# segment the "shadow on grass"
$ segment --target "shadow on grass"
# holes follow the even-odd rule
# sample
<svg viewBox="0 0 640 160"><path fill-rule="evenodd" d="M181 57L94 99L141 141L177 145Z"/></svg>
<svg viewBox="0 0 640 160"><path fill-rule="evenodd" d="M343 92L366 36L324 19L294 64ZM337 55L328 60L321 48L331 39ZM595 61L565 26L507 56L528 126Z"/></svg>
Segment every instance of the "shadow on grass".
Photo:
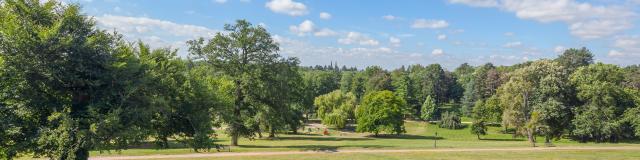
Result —
<svg viewBox="0 0 640 160"><path fill-rule="evenodd" d="M272 146L252 145L239 145L239 147L244 148L284 148L297 149L302 151L306 151L327 152L335 152L340 148L386 148L391 146L375 145L340 145L336 146L324 145L300 145L280 146Z"/></svg>
<svg viewBox="0 0 640 160"><path fill-rule="evenodd" d="M320 141L360 141L371 140L373 139L367 138L352 138L334 137L278 137L278 140L301 140Z"/></svg>
<svg viewBox="0 0 640 160"><path fill-rule="evenodd" d="M479 140L484 141L525 141L525 139L499 139L487 138L483 138Z"/></svg>
<svg viewBox="0 0 640 160"><path fill-rule="evenodd" d="M384 135L380 135L376 136L372 135L366 136L367 137L373 138L390 139L416 139L429 140L433 140L435 139L440 140L444 139L443 137L425 136L417 135L405 134L397 135L393 134L389 135L390 134L386 134Z"/></svg>

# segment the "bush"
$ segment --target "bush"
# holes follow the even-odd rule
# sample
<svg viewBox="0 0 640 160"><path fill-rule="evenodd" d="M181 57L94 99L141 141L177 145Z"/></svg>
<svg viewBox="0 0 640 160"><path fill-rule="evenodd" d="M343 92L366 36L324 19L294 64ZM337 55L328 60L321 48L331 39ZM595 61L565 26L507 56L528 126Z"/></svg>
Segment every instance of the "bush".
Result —
<svg viewBox="0 0 640 160"><path fill-rule="evenodd" d="M463 128L463 124L462 126L461 121L459 114L458 116L455 112L446 112L442 114L442 118L439 124L440 127L443 128L454 129L458 129Z"/></svg>

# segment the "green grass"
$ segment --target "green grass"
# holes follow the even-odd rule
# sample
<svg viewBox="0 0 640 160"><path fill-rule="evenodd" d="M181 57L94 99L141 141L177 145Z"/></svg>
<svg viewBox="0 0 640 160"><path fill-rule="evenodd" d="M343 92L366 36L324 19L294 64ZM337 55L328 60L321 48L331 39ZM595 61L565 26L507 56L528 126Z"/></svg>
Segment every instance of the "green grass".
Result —
<svg viewBox="0 0 640 160"><path fill-rule="evenodd" d="M416 152L394 153L333 153L317 154L295 155L261 156L258 156L260 160L297 160L301 159L310 160L335 160L339 159L362 160L413 160L436 159L474 160L494 159L509 160L515 159L522 160L542 159L573 160L606 159L609 160L631 160L640 159L640 153L636 151L630 151L626 150L616 151L597 152L591 151L570 151L512 151L490 152ZM211 160L215 159L236 160L245 160L256 159L256 156L240 156L236 157L206 158L195 158L195 160Z"/></svg>
<svg viewBox="0 0 640 160"><path fill-rule="evenodd" d="M369 134L361 133L331 131L331 136L323 136L319 135L320 132L302 135L289 135L283 134L274 140L260 139L253 141L246 139L241 139L238 147L232 147L232 152L276 151L328 151L348 149L428 149L434 147L435 132L438 132L437 142L438 148L493 148L516 147L527 147L531 145L522 137L514 138L509 134L503 134L500 127L489 127L489 135L482 136L483 140L478 140L476 136L471 134L468 128L453 130L439 128L432 124L410 121L405 124L407 130L406 134L399 136L375 137L370 137ZM184 154L187 153L193 153L193 151L187 148L179 148L159 150L148 148L142 148L123 150L119 154L115 152L107 153L100 153L96 151L91 152L92 156L138 155ZM554 141L554 146L640 146L634 143L579 143L565 139ZM217 143L224 144L229 144L229 138L225 136L221 136ZM423 153L426 154L455 154L453 153ZM388 153L391 157L395 153ZM539 141L544 140L540 136ZM541 143L536 145L545 145Z"/></svg>

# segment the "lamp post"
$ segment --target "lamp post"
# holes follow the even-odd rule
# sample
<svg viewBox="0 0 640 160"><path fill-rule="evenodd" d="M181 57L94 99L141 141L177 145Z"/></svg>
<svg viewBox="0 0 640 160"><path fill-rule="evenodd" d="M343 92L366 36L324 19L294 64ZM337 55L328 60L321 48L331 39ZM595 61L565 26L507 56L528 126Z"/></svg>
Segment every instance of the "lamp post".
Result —
<svg viewBox="0 0 640 160"><path fill-rule="evenodd" d="M437 129L440 127L436 126L436 130L434 138L434 148L437 148L437 140L438 134Z"/></svg>

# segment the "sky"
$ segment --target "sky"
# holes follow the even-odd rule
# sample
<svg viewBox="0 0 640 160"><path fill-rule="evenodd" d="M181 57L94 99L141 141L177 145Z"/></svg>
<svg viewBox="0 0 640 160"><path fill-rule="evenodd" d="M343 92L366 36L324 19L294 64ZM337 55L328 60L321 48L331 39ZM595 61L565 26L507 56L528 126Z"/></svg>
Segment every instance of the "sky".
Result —
<svg viewBox="0 0 640 160"><path fill-rule="evenodd" d="M223 31L224 24L231 24L240 19L245 19L255 25L263 26L270 32L273 39L280 44L279 55L299 57L303 66L336 64L362 68L375 65L388 69L398 68L403 65L438 63L451 70L463 63L478 65L490 62L496 65L510 65L532 60L556 57L568 48L586 47L594 53L596 61L623 65L640 64L640 31L638 27L640 8L640 0L595 0L589 1L567 0L359 0L192 0L185 1L166 0L69 0L64 3L79 3L85 14L95 18L98 28L117 31L130 41L142 40L153 47L167 47L178 48L180 57L188 57L188 51L185 42L199 37L210 38L218 32Z"/></svg>

